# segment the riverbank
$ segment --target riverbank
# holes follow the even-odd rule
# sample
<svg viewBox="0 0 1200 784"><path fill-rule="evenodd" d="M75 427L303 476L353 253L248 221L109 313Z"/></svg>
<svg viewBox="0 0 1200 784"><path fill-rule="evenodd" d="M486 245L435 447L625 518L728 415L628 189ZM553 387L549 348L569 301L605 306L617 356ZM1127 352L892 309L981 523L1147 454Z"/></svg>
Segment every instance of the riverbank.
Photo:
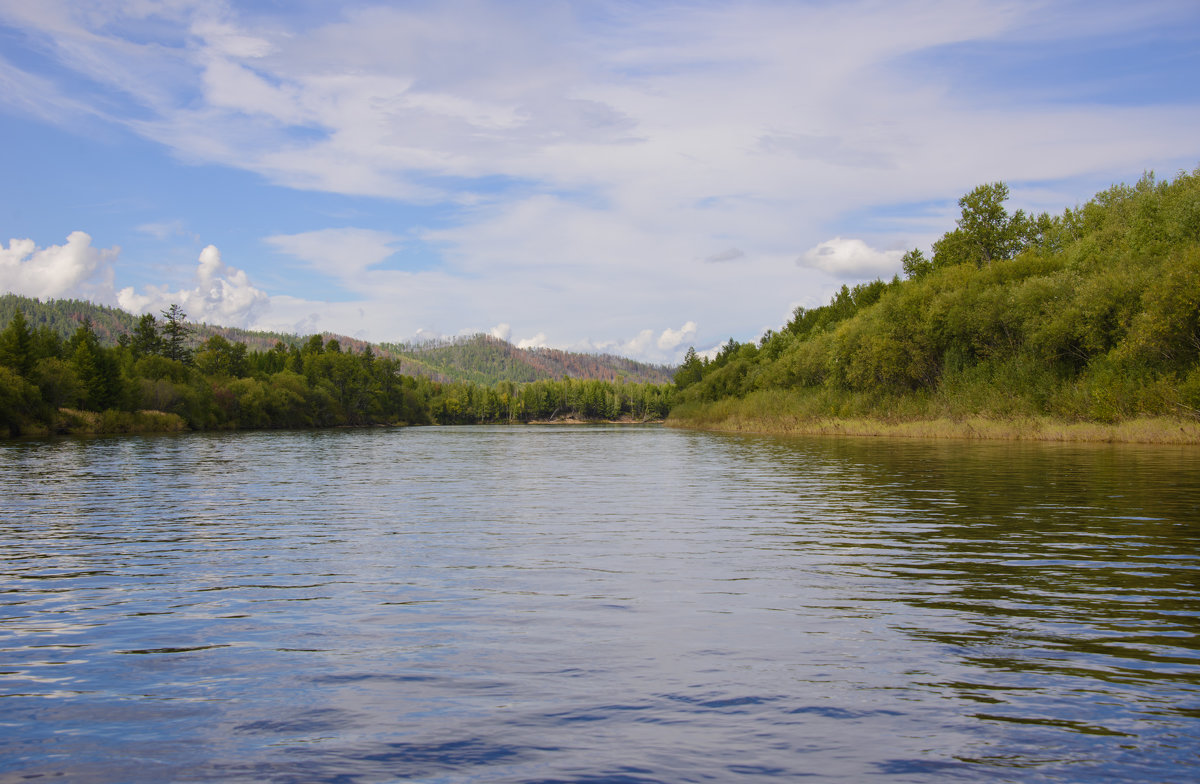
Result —
<svg viewBox="0 0 1200 784"><path fill-rule="evenodd" d="M702 406L685 406L672 412L664 424L669 427L729 432L789 435L830 435L907 438L1162 444L1200 444L1200 420L1195 418L1143 417L1114 422L1071 421L1045 416L932 416L915 412L890 413L886 416L828 416L814 415L782 404L778 398L773 398L775 405L759 406L745 400L726 400Z"/></svg>
<svg viewBox="0 0 1200 784"><path fill-rule="evenodd" d="M38 438L53 435L104 435L183 432L191 430L186 421L176 414L149 410L126 412L111 410L95 412L72 409L60 409L50 425L29 425L9 438L26 437ZM526 425L631 425L664 424L664 419L637 419L630 417L615 419L591 419L570 416L544 420L516 421L501 423L515 426ZM338 425L300 429L344 429L382 427L407 427L407 422L355 425ZM248 431L254 428L218 428L233 431Z"/></svg>
<svg viewBox="0 0 1200 784"><path fill-rule="evenodd" d="M697 424L670 418L664 424L669 427L731 432L789 435L827 435L943 439L976 439L1075 442L1163 444L1200 444L1200 423L1162 418L1147 418L1112 424L1063 422L1050 419L1031 419L1004 421L975 418L956 421L945 419L898 422L864 419L835 420L829 419L783 422L739 418L735 420Z"/></svg>
<svg viewBox="0 0 1200 784"><path fill-rule="evenodd" d="M593 419L568 416L549 419L535 419L524 422L517 421L508 423L509 424L546 425L633 425L664 424L663 418L640 419L628 416L614 419Z"/></svg>
<svg viewBox="0 0 1200 784"><path fill-rule="evenodd" d="M112 410L97 412L63 408L58 410L48 426L40 425L28 425L21 431L20 436L75 435L94 435L181 432L189 429L187 423L178 414L152 410L144 410L132 412Z"/></svg>

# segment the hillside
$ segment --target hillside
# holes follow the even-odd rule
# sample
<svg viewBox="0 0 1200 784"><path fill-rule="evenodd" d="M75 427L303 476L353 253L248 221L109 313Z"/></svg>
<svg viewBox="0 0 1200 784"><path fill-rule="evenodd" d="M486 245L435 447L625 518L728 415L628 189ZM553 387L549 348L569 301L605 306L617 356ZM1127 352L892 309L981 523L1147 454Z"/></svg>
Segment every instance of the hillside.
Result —
<svg viewBox="0 0 1200 784"><path fill-rule="evenodd" d="M41 300L9 293L0 294L0 323L8 324L17 310L23 311L30 328L34 330L45 325L62 340L68 339L84 321L89 321L102 346L115 346L122 335L132 335L139 317L120 309L78 300ZM231 341L246 344L249 350L268 351L280 341L292 346L303 342L297 336L270 332L258 332L189 322L188 326L192 331L192 342L198 345L214 335L219 335ZM367 344L343 337L343 344L352 343Z"/></svg>
<svg viewBox="0 0 1200 784"><path fill-rule="evenodd" d="M172 306L161 319L148 315L140 317L75 301L46 303L10 296L0 299L8 323L0 331L0 438L57 433L96 433L418 424L481 424L553 421L660 421L670 409L674 388L670 383L645 383L627 378L539 378L528 383L443 380L433 377L451 373L485 380L487 373L526 371L543 359L539 351L522 364L526 354L500 341L466 341L430 356L441 364L436 368L419 359L394 356L359 341L312 334L307 339L187 324L180 308ZM539 372L614 373L604 360L557 353L557 366L544 362Z"/></svg>
<svg viewBox="0 0 1200 784"><path fill-rule="evenodd" d="M479 335L418 344L372 343L343 335L322 333L323 340L336 339L344 351L361 353L369 346L376 355L399 361L400 374L427 378L442 382L464 382L489 385L504 381L517 383L568 378L583 380L624 381L635 383L670 383L673 369L611 355L575 353L546 348L522 349L488 335ZM138 317L119 309L77 300L53 300L45 302L13 294L0 294L0 328L8 324L18 309L23 312L32 330L45 326L63 340L67 340L85 320L89 320L102 346L115 346L123 335L133 335ZM189 323L192 345L199 346L213 336L219 336L233 343L245 344L250 351L267 352L280 342L290 347L303 345L309 338L289 334L246 330L205 324Z"/></svg>
<svg viewBox="0 0 1200 784"><path fill-rule="evenodd" d="M690 354L675 379L681 392L671 416L672 423L713 428L806 432L909 432L938 435L938 427L908 428L914 422L941 422L947 435L968 435L981 429L1009 437L1069 437L1070 425L1118 425L1157 417L1161 440L1195 440L1200 412L1200 169L1168 183L1148 175L1134 186L1118 185L1057 216L1009 213L1004 205L1008 190L1001 182L979 187L961 199L958 224L935 244L930 255L914 250L904 256L905 280L879 281L843 289L826 307L798 309L786 327L743 346L731 341L711 363Z"/></svg>
<svg viewBox="0 0 1200 784"><path fill-rule="evenodd" d="M381 349L397 357L421 366L436 377L486 384L509 381L518 383L565 378L654 383L670 383L674 370L661 366L651 365L612 355L576 353L547 348L522 349L490 335L476 335L418 344L382 344Z"/></svg>

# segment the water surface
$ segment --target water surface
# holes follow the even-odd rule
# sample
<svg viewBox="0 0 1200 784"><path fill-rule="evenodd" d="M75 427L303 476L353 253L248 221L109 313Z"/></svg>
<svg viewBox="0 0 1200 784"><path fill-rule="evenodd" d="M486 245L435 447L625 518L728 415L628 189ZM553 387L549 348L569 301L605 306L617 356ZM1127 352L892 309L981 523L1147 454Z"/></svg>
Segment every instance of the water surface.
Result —
<svg viewBox="0 0 1200 784"><path fill-rule="evenodd" d="M0 443L0 780L140 781L440 782L1007 781L1193 781L1200 777L1200 452L1195 448L741 437L639 427L554 426L187 435Z"/></svg>

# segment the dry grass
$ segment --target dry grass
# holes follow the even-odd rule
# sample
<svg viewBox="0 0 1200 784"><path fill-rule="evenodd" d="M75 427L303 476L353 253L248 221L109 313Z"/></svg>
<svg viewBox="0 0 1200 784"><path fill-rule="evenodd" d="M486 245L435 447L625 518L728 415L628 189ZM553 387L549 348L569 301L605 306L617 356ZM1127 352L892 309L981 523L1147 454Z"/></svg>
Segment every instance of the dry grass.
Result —
<svg viewBox="0 0 1200 784"><path fill-rule="evenodd" d="M992 418L981 416L954 418L939 416L922 416L915 412L884 417L826 415L804 410L805 406L790 405L787 395L771 395L747 400L723 400L711 405L679 409L666 421L667 426L731 432L809 435L831 435L942 439L1017 440L1037 441L1163 444L1200 444L1200 421L1191 418L1145 417L1110 423L1065 421L1047 417L1016 417Z"/></svg>
<svg viewBox="0 0 1200 784"><path fill-rule="evenodd" d="M188 429L186 422L177 414L151 410L132 412L109 410L102 412L95 412L64 408L59 410L59 415L54 425L55 432L66 434L104 434L158 432L180 432Z"/></svg>

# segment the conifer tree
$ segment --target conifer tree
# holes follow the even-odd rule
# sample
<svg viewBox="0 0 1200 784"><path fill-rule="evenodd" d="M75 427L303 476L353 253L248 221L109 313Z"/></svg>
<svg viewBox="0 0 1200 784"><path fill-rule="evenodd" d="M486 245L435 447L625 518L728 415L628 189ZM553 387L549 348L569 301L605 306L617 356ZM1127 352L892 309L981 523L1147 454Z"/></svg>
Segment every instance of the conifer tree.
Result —
<svg viewBox="0 0 1200 784"><path fill-rule="evenodd" d="M186 315L181 306L173 303L168 309L161 311L164 322L162 326L162 354L168 358L187 363L191 358L191 351L186 345L186 341L192 332L191 328L185 323Z"/></svg>
<svg viewBox="0 0 1200 784"><path fill-rule="evenodd" d="M15 370L21 375L28 378L33 368L35 360L33 353L33 337L22 310L17 309L7 327L0 335L0 364L7 365Z"/></svg>

